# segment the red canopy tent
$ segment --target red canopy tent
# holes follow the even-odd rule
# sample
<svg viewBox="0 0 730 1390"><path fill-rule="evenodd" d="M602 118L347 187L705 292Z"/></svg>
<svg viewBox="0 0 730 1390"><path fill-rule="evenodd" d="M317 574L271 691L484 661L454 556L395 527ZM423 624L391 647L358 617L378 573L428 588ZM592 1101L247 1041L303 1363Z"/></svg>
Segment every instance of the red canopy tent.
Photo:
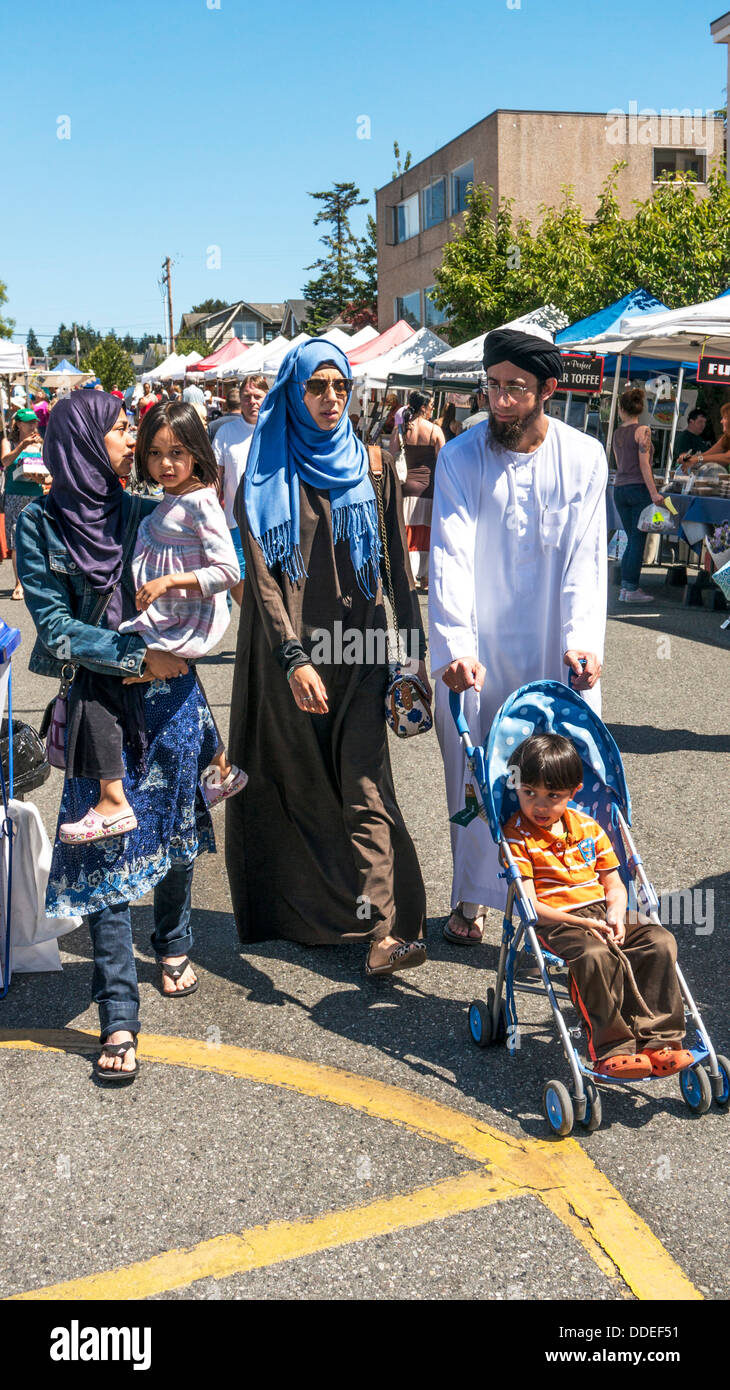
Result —
<svg viewBox="0 0 730 1390"><path fill-rule="evenodd" d="M233 337L211 355L186 368L186 372L194 373L206 371L213 368L221 367L235 358L240 357L242 353L248 350L253 345L245 343L237 337Z"/></svg>
<svg viewBox="0 0 730 1390"><path fill-rule="evenodd" d="M414 334L415 329L403 320L399 320L390 328L361 346L353 349L346 354L351 365L356 365L381 356L405 341Z"/></svg>

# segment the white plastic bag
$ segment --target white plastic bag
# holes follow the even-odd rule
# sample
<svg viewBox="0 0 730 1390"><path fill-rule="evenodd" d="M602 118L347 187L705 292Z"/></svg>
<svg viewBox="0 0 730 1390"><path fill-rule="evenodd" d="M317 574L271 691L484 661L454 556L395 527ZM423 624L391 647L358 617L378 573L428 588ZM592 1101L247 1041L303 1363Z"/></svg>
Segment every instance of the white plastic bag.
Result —
<svg viewBox="0 0 730 1390"><path fill-rule="evenodd" d="M666 534L676 531L678 525L676 514L671 512L669 507L663 504L650 503L641 513L638 523L638 529L643 532L659 534Z"/></svg>

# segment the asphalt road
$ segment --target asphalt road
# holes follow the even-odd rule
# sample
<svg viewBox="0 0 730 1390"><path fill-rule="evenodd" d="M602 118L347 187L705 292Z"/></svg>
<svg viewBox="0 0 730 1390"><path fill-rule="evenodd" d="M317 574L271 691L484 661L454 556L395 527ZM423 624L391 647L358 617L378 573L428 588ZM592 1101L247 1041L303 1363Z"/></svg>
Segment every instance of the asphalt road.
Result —
<svg viewBox="0 0 730 1390"><path fill-rule="evenodd" d="M272 1222L297 1223L462 1178L467 1182L473 1159L415 1129L312 1094L243 1076L150 1060L142 1048L143 1072L135 1085L113 1094L91 1084L88 1058L77 1051L4 1050L0 1140L5 1202L0 1220L0 1296L92 1275ZM160 997L149 943L150 901L133 906L145 1033L199 1041L211 1049L252 1048L383 1081L455 1110L514 1140L546 1139L540 1096L547 1076L569 1078L543 999L524 995L521 1048L513 1060L502 1050L478 1051L467 1038L466 1005L493 981L500 922L494 913L483 948L466 951L443 941L440 929L449 907L450 863L448 824L438 747L434 735L408 743L390 741L399 799L421 858L429 903L429 965L389 982L365 983L359 948L309 950L276 942L238 950L222 854L223 812L215 812L220 854L199 859L194 882L195 961L202 985L194 996L172 1003ZM604 681L604 716L622 751L633 799L636 840L658 890L700 890L698 921L677 923L680 959L718 1050L730 1053L727 1016L728 906L727 790L730 744L727 722L728 640L720 614L681 607L681 591L666 589L659 571L645 579L657 599L642 612L612 603ZM606 1299L632 1297L616 1271L600 1267L566 1225L525 1185L512 1199L327 1247L252 1267L143 1290L142 1297L195 1299L309 1298ZM726 1299L730 1285L726 1248L728 1117L715 1110L695 1119L683 1105L676 1080L605 1090L601 1130L574 1138L706 1299ZM16 976L0 1011L0 1029L95 1029L88 936L82 928L62 940L63 973ZM24 643L13 663L15 713L37 724L53 685L26 672L32 632L26 609L2 596L0 614L21 629ZM216 654L205 662L205 686L220 728L226 727L235 637L233 623ZM51 837L55 829L60 773L34 794Z"/></svg>

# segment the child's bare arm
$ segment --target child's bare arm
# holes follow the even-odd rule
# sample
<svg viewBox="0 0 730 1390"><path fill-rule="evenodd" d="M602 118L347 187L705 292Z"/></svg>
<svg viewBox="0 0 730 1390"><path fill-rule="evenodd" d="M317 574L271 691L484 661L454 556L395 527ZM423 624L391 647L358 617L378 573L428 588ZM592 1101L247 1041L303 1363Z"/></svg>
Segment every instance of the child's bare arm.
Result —
<svg viewBox="0 0 730 1390"><path fill-rule="evenodd" d="M201 589L197 574L193 571L185 573L173 573L147 582L136 592L136 606L139 611L144 611L160 597L171 589Z"/></svg>

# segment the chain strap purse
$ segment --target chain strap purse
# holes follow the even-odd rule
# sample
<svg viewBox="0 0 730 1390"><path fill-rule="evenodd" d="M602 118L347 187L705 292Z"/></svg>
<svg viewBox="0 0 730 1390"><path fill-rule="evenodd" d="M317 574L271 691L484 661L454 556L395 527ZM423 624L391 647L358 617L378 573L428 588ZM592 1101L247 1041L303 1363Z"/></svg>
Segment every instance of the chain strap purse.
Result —
<svg viewBox="0 0 730 1390"><path fill-rule="evenodd" d="M385 714L386 722L397 737L404 738L427 732L432 728L433 722L430 698L426 688L418 676L404 672L399 630L393 588L387 535L385 525L382 480L383 465L380 448L371 447L369 451L377 501L380 534L387 579L388 596L392 612L396 641L396 655L394 660L388 643L389 670L388 683L385 695Z"/></svg>

